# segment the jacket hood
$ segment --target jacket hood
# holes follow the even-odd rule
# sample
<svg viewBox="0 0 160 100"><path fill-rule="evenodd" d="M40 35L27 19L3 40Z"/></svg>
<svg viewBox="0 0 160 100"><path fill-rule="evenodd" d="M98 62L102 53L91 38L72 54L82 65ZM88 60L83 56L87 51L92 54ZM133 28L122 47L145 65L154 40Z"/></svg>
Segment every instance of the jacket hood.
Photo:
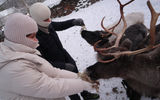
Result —
<svg viewBox="0 0 160 100"><path fill-rule="evenodd" d="M7 40L6 38L3 43L2 41L0 44L0 68L4 67L4 66L12 61L20 59L25 59L30 61L31 59L33 60L30 62L36 63L40 63L40 62L36 60L37 53L39 55L40 55L39 51L38 51L35 49L33 49L24 45L15 43L12 42Z"/></svg>

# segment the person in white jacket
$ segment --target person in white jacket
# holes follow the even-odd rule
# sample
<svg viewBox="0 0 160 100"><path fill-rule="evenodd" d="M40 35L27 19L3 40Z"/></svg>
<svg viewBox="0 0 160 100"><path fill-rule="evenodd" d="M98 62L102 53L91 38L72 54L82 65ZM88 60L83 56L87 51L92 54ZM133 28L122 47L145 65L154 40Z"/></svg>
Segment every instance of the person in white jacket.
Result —
<svg viewBox="0 0 160 100"><path fill-rule="evenodd" d="M49 63L44 59L38 56L40 53L35 49L38 45L38 41L35 36L38 29L36 23L33 19L26 15L24 15L20 13L17 13L10 15L8 19L5 24L4 31L5 37L4 42L0 42L0 100L58 100L65 100L65 96L71 95L73 94L82 92L84 90L91 90L92 88L92 84L87 82L80 79L77 74L72 72L55 68Z"/></svg>

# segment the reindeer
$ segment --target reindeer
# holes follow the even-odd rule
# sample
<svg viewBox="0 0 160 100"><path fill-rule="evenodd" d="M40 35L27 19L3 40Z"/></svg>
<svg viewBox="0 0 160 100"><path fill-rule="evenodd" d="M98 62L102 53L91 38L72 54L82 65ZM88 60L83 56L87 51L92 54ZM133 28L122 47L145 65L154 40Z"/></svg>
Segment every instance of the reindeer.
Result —
<svg viewBox="0 0 160 100"><path fill-rule="evenodd" d="M128 28L127 27L126 21L123 12L123 8L130 3L134 1L134 0L129 1L125 4L120 4L122 3L118 0L117 0L120 6L120 9L121 17L117 24L111 28L109 29L108 29L103 26L103 22L104 18L102 19L101 24L102 28L106 31L97 31L93 32L87 31L86 30L82 31L82 37L90 44L94 46L95 51L99 52L98 53L98 62L93 65L89 66L86 70L80 77L85 80L92 82L94 82L99 79L108 79L114 77L119 77L123 78L129 87L130 87L139 94L138 98L129 98L132 100L140 100L140 95L150 96L151 97L160 97L160 46L160 39L156 36L160 36L160 24L155 27L157 20L160 15L160 13L155 12L149 0L147 3L151 13L151 20L149 34L147 36L148 30L142 23L139 23L132 25ZM119 24L122 19L124 25L122 30L121 32L117 34L114 32L114 28ZM110 42L109 39L111 35L115 35L117 38L114 40ZM89 33L94 33L91 35L87 34Z"/></svg>
<svg viewBox="0 0 160 100"><path fill-rule="evenodd" d="M148 38L147 36L148 30L142 23L138 23L133 25L132 25L127 28L124 34L125 34L122 38L120 42L126 40L124 41L128 41L128 44L131 44L127 46L129 47L127 47L126 43L125 46L130 50L136 50L137 47L138 49L138 44L141 44L141 42L139 42L145 38L149 39ZM109 39L108 39L111 35L106 32L102 31L91 31L83 30L81 33L82 37L90 44L93 46L97 41L101 40L101 42L97 45L100 47L109 47L107 46L111 44L107 43L109 42ZM129 86L128 85L126 80L123 80L122 82L126 90L127 94L128 97L132 100L138 100L139 97L140 99L140 94L136 92ZM99 53L98 53L97 57L103 59L106 57L104 56Z"/></svg>

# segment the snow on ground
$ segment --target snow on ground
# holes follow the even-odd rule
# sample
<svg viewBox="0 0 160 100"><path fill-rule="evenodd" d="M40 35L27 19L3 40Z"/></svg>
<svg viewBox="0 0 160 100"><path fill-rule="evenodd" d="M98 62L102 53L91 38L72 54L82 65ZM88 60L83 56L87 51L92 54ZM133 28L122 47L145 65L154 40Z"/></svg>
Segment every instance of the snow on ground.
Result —
<svg viewBox="0 0 160 100"><path fill-rule="evenodd" d="M47 6L51 8L54 6L58 5L62 0L45 0L43 3Z"/></svg>
<svg viewBox="0 0 160 100"><path fill-rule="evenodd" d="M102 19L104 16L106 17L104 23L105 27L106 26L114 22L114 21L119 19L119 6L116 0L103 0L92 5L87 8L82 9L77 12L74 12L67 16L53 19L53 21L62 21L74 18L81 18L83 19L88 30L94 31L95 30L100 30L102 29L100 23ZM78 26L74 26L76 27L73 27L64 31L59 31L58 33L60 38L62 42L64 47L72 56L76 61L79 71L82 72L86 67L91 65L95 63L96 61L96 56L95 58L96 52L94 52L93 47L88 44L85 40L81 38L80 33L80 29L82 28ZM119 78L111 78L113 79L104 80L100 80L100 89L99 93L101 97L100 96L100 100L128 100L128 98L126 96L125 91L122 85L121 84L121 79ZM136 0L124 8L124 13L126 14L132 12L143 12L145 16L145 24L148 28L149 27L150 17L150 13L148 8L146 4L147 0ZM153 6L156 10L158 12L160 12L160 0L150 0ZM151 99L147 98L143 97L142 100L149 100ZM129 0L120 0L124 3L128 1ZM118 92L113 92L113 88L117 91ZM160 17L158 20L158 23L160 23ZM68 97L67 100L69 100Z"/></svg>

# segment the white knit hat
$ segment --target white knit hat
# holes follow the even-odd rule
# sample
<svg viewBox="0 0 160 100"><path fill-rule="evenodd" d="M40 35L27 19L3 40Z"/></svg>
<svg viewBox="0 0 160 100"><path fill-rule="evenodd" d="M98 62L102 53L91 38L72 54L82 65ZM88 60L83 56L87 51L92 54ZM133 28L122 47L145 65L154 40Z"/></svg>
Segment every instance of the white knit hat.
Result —
<svg viewBox="0 0 160 100"><path fill-rule="evenodd" d="M11 15L10 15L7 20L4 27L4 34L7 40L20 44L23 44L24 45L35 49L38 45L38 41L35 41L30 39L25 36L32 33L36 33L38 30L37 24L36 23L33 19L26 15L24 15L20 13L15 13Z"/></svg>
<svg viewBox="0 0 160 100"><path fill-rule="evenodd" d="M48 27L51 22L45 22L44 20L48 19L49 18L50 20L51 13L50 9L45 5L43 3L37 2L39 3L35 3L32 5L31 6L29 9L30 16L37 22L37 24L44 27Z"/></svg>

